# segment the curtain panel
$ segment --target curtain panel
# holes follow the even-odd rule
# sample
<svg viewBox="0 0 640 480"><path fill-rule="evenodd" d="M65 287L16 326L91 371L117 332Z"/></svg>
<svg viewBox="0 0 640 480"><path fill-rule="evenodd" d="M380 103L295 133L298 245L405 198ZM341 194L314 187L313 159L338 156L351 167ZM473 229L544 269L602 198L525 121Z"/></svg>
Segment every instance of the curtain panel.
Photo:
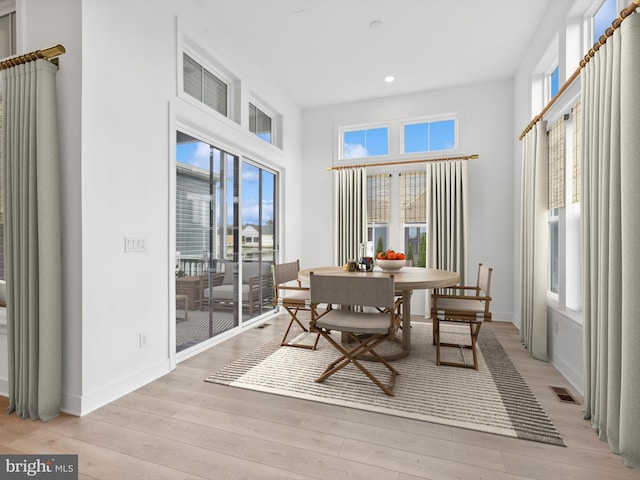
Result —
<svg viewBox="0 0 640 480"><path fill-rule="evenodd" d="M601 439L607 441L612 451L619 453L628 467L640 468L640 321L640 297L637 292L640 284L640 251L637 240L640 235L640 142L640 95L637 88L637 80L640 76L640 15L634 13L627 18L583 69L581 77L582 99L582 228L584 341L585 415Z"/></svg>
<svg viewBox="0 0 640 480"><path fill-rule="evenodd" d="M520 292L521 296L521 341L535 359L547 361L547 296L548 239L548 140L545 121L540 121L525 135L522 165L521 212Z"/></svg>
<svg viewBox="0 0 640 480"><path fill-rule="evenodd" d="M468 160L455 160L453 161L429 162L426 166L426 183L427 193L426 197L428 217L428 260L430 268L443 269L457 272L460 277L460 284L465 286L467 277L467 265L468 209L467 205L468 187Z"/></svg>
<svg viewBox="0 0 640 480"><path fill-rule="evenodd" d="M62 335L61 330L61 235L57 127L56 84L57 67L46 60L37 60L2 71L5 122L3 126L5 174L4 192L5 200L5 224L9 396L9 410L24 418L48 420L59 415L61 400Z"/></svg>
<svg viewBox="0 0 640 480"><path fill-rule="evenodd" d="M335 197L334 201L335 209L335 265L343 265L350 260L358 260L360 244L367 241L367 177L365 168L349 168L336 170L335 175Z"/></svg>

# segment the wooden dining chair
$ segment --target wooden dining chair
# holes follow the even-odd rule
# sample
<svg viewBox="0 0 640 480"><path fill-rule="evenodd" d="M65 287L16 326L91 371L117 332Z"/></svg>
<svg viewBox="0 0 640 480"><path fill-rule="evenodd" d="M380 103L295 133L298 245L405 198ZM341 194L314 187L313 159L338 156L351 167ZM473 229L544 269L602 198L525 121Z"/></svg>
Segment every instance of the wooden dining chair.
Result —
<svg viewBox="0 0 640 480"><path fill-rule="evenodd" d="M436 346L436 365L450 365L478 369L478 363L476 343L483 320L491 321L490 303L491 299L490 292L491 288L492 268L485 267L480 263L478 269L478 274L476 286L455 286L434 292L432 296L432 306L431 315L433 331L433 342ZM470 343L461 343L443 342L441 327L443 323L448 324L469 325ZM463 349L471 349L473 357L473 364L462 362L445 361L441 359L441 347L457 347ZM454 294L455 291L461 291L461 294Z"/></svg>
<svg viewBox="0 0 640 480"><path fill-rule="evenodd" d="M299 259L294 262L278 264L273 263L273 305L277 307L280 306L286 310L290 316L290 320L283 336L280 342L280 346L287 346L314 350L317 346L319 335L317 335L313 344L301 343L295 343L287 339L295 322L305 333L310 331L301 321L297 316L300 311L310 311L310 292L308 287L303 287L298 278L299 269Z"/></svg>
<svg viewBox="0 0 640 480"><path fill-rule="evenodd" d="M393 338L396 330L397 316L395 309L395 292L393 275L381 277L315 275L311 272L310 277L311 317L310 330L318 333L340 353L339 357L327 366L326 370L314 381L321 382L350 364L354 365L387 395L394 396L393 390L396 377L399 373L392 365L375 351L376 347L386 340ZM386 367L390 374L389 382L385 384L364 366L361 359L366 355L371 357ZM335 331L345 333L354 344L344 343L330 334ZM323 312L317 307L326 303L327 307ZM343 308L334 309L332 305L339 305ZM368 312L367 307L375 307Z"/></svg>

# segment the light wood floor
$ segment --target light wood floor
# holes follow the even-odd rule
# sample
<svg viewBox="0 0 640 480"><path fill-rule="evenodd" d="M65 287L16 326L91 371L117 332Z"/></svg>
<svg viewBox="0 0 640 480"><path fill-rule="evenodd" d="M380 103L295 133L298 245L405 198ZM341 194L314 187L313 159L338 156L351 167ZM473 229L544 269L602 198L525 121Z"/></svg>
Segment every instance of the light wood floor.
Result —
<svg viewBox="0 0 640 480"><path fill-rule="evenodd" d="M79 455L80 479L189 479L319 479L336 480L486 479L560 479L601 480L640 479L640 471L625 468L620 457L610 452L607 444L598 439L582 416L581 406L560 403L547 386L570 386L551 365L531 359L520 344L518 331L512 324L496 322L484 326L493 329L567 443L566 448L404 419L207 383L203 379L256 346L281 332L284 318L269 319L269 327L248 331L182 363L170 374L82 418L66 415L47 423L18 420L15 416L0 415L0 453L73 453ZM6 409L8 399L0 397L0 408Z"/></svg>

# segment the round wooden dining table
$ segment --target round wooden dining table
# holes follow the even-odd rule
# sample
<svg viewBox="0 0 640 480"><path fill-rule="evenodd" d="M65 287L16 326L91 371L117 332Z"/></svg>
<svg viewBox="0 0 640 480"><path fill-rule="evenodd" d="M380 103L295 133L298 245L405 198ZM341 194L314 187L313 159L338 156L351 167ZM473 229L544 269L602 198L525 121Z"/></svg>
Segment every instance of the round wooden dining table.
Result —
<svg viewBox="0 0 640 480"><path fill-rule="evenodd" d="M298 277L301 282L308 284L310 272L321 275L359 276L366 277L385 276L393 273L396 292L401 292L403 300L402 309L402 329L401 348L400 352L387 355L382 355L388 360L395 360L405 357L409 354L411 345L411 298L413 290L440 288L453 286L459 284L459 275L455 272L444 270L404 266L400 270L391 272L381 270L377 265L372 272L363 272L359 271L351 272L340 266L325 266L300 270Z"/></svg>

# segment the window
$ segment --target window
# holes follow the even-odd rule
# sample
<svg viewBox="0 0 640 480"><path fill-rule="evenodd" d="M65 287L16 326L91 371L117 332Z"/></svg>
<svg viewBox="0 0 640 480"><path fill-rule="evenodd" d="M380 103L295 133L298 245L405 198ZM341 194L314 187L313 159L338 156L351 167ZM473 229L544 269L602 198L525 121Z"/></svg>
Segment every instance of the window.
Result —
<svg viewBox="0 0 640 480"><path fill-rule="evenodd" d="M604 0L592 18L592 44L597 43L599 39L611 25L611 24L618 16L616 0Z"/></svg>
<svg viewBox="0 0 640 480"><path fill-rule="evenodd" d="M548 215L549 237L548 291L560 307L580 311L582 302L580 244L580 198L579 194L580 172L578 161L581 134L579 130L580 103L568 108L569 112L553 125L549 131L549 211ZM572 173L570 181L565 180L567 173Z"/></svg>
<svg viewBox="0 0 640 480"><path fill-rule="evenodd" d="M557 65L550 75L549 81L550 87L550 99L554 97L558 93L559 87L559 68Z"/></svg>
<svg viewBox="0 0 640 480"><path fill-rule="evenodd" d="M250 131L267 142L272 143L272 118L266 114L261 110L251 103L249 105L249 127Z"/></svg>
<svg viewBox="0 0 640 480"><path fill-rule="evenodd" d="M560 217L564 215L565 197L565 165L566 161L565 152L565 121L562 117L551 128L548 133L549 141L548 145L549 155L549 196L548 200L549 218L549 291L557 295L559 291L559 280L560 276L559 267L560 254L559 229Z"/></svg>
<svg viewBox="0 0 640 480"><path fill-rule="evenodd" d="M400 181L400 219L403 225L404 233L404 251L408 260L413 261L414 266L422 267L426 267L426 223L427 219L426 210L426 174L423 170L418 172L409 172L401 174Z"/></svg>
<svg viewBox="0 0 640 480"><path fill-rule="evenodd" d="M368 243L367 250L372 256L376 253L388 248L388 225L390 217L390 176L387 174L369 175L367 178L367 197Z"/></svg>
<svg viewBox="0 0 640 480"><path fill-rule="evenodd" d="M346 130L342 132L341 155L341 159L370 157L388 155L388 127L373 128L356 130Z"/></svg>
<svg viewBox="0 0 640 480"><path fill-rule="evenodd" d="M403 130L404 139L403 146L403 153L415 153L445 150L452 150L456 148L456 122L455 118L432 121L405 124Z"/></svg>
<svg viewBox="0 0 640 480"><path fill-rule="evenodd" d="M426 173L422 171L392 175L388 173L367 176L367 186L368 204L367 208L368 228L368 252L373 255L380 251L392 248L406 254L408 260L413 260L413 266L426 266L427 225L426 184Z"/></svg>
<svg viewBox="0 0 640 480"><path fill-rule="evenodd" d="M0 17L0 58L5 58L16 54L16 16L15 11L11 13L7 14Z"/></svg>
<svg viewBox="0 0 640 480"><path fill-rule="evenodd" d="M186 54L183 54L183 83L185 92L226 117L228 113L228 84L203 67L197 62Z"/></svg>

